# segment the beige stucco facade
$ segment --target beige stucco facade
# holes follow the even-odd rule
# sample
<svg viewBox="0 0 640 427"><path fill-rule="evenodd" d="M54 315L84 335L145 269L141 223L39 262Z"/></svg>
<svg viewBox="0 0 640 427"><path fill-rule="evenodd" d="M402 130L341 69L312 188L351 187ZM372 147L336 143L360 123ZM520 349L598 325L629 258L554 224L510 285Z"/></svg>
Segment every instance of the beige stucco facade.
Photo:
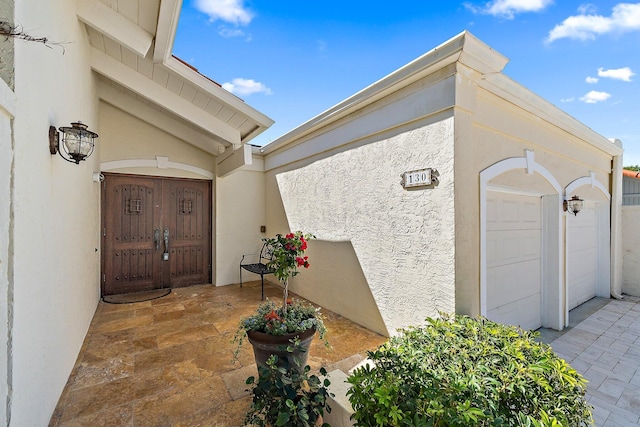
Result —
<svg viewBox="0 0 640 427"><path fill-rule="evenodd" d="M449 117L440 117L434 121L415 128L398 129L381 135L369 136L371 141L359 146L344 146L336 153L305 164L291 164L268 173L269 189L267 196L268 212L272 217L286 215L277 231L283 232L285 223L293 230L308 230L316 236L310 255L314 261L312 272L293 285L292 289L326 308L344 315L380 333L389 334L398 327L421 322L426 312L454 311L454 272L447 268L454 260L454 217L452 172L453 168L453 120ZM402 171L416 169L426 163L438 164L442 179L436 192L404 191L398 184ZM349 117L343 126L357 128L361 118ZM379 118L390 113L384 106L371 113ZM270 201L281 199L284 209L279 214L273 211L281 206ZM421 300L422 309L416 310L411 302ZM322 137L335 138L331 131ZM338 134L344 129L339 128L334 131ZM270 216L267 226L272 228Z"/></svg>
<svg viewBox="0 0 640 427"><path fill-rule="evenodd" d="M621 149L573 119L549 103L539 98L501 73L486 77L464 64L459 64L456 112L455 182L456 188L456 310L461 313L475 315L483 314L481 304L481 235L481 195L478 179L481 172L506 159L523 158L528 150L537 164L548 174L530 173L523 168L510 169L492 178L487 184L507 192L524 193L553 197L573 196L564 191L571 183L581 178L591 177L603 186L607 194L590 183L575 189L584 200L606 202L607 211L612 186L611 175L614 153L621 153ZM552 221L557 224L560 235L553 248L547 246L546 251L558 250L560 259L566 248L566 230L568 217L558 208L551 210ZM564 301L565 288L564 267L561 261L558 270L545 279L549 282L558 281L553 287ZM545 326L559 328L569 320L564 319L561 324L551 320Z"/></svg>
<svg viewBox="0 0 640 427"><path fill-rule="evenodd" d="M315 267L297 278L293 290L376 331L392 335L396 328L415 324L442 311L473 315L486 315L486 204L487 190L518 194L529 194L542 199L543 232L542 325L562 330L568 320L566 255L572 243L566 239L568 215L562 210L562 199L578 194L599 211L594 215L606 228L598 242L597 295L608 297L613 274L609 230L610 209L621 202L613 193L612 169L615 158L623 153L620 145L607 140L502 74L507 60L466 31L264 147L267 176L267 225L272 231L301 230L315 234L319 240L311 246ZM439 184L415 190L404 190L400 184L401 173L421 168L436 168ZM354 263L345 265L335 258L337 249Z"/></svg>
<svg viewBox="0 0 640 427"><path fill-rule="evenodd" d="M105 102L100 102L99 112L100 116L100 153L101 171L110 171L135 174L169 176L182 178L203 179L211 180L215 173L216 157L164 131ZM165 170L160 170L156 162L156 166L146 166L146 160L155 161L157 156L168 158ZM184 169L177 169L175 164L184 165Z"/></svg>
<svg viewBox="0 0 640 427"><path fill-rule="evenodd" d="M11 425L46 425L73 365L99 298L98 278L99 274L99 187L91 181L91 172L99 170L98 156L94 156L76 167L51 156L48 147L47 130L52 123L61 126L80 119L94 129L98 126L98 103L95 94L94 77L87 65L90 47L76 18L74 2L56 3L26 0L15 3L15 19L26 29L36 29L51 40L68 42L61 46L46 47L41 43L17 41L15 45L15 86L16 106L12 132L13 148L13 162L11 167L12 217L10 224L11 307L10 326L10 400L7 417L11 418Z"/></svg>

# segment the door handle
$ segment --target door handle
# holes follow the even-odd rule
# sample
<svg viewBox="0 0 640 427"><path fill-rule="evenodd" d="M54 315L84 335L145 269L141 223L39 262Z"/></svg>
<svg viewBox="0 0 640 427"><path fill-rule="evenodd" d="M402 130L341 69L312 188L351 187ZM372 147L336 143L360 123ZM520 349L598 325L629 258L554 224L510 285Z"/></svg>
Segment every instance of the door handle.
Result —
<svg viewBox="0 0 640 427"><path fill-rule="evenodd" d="M160 238L160 229L155 229L154 232L154 236L155 250L157 251L159 250Z"/></svg>
<svg viewBox="0 0 640 427"><path fill-rule="evenodd" d="M168 250L169 244L169 230L170 229L166 228L164 230L164 242L165 250L163 256L163 260L168 260L169 258L169 254Z"/></svg>

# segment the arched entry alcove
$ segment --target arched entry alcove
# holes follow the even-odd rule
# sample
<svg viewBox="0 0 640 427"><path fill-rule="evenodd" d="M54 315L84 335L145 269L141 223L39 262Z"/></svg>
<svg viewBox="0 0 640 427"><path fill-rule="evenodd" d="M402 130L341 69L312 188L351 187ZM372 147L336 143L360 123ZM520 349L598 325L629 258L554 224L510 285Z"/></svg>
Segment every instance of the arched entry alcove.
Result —
<svg viewBox="0 0 640 427"><path fill-rule="evenodd" d="M562 221L562 187L550 172L535 161L534 152L526 150L524 157L509 158L492 165L480 173L481 257L481 314L499 322L518 325L528 329L536 329L541 326L562 329L564 324L564 309L562 293L563 274L561 229Z"/></svg>

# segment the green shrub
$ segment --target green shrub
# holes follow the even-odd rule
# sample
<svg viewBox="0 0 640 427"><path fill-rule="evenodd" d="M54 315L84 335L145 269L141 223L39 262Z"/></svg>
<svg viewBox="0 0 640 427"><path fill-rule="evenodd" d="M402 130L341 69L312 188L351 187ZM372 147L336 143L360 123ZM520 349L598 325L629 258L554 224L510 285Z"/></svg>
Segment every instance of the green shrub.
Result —
<svg viewBox="0 0 640 427"><path fill-rule="evenodd" d="M584 426L592 424L591 409L585 400L586 380L553 352L549 346L535 341L537 334L486 320L441 314L442 319L428 319L425 326L406 328L369 355L375 366L358 368L347 380L352 386L347 394L355 412L352 417L358 426Z"/></svg>

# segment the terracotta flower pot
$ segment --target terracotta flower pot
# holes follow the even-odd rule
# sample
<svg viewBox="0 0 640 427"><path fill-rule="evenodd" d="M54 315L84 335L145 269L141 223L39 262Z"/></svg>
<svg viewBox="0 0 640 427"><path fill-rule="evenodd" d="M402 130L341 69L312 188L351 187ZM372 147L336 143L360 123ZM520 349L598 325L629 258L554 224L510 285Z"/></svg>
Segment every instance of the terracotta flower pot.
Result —
<svg viewBox="0 0 640 427"><path fill-rule="evenodd" d="M301 373L307 362L309 349L315 333L315 328L310 328L302 332L280 335L273 335L265 333L253 331L247 331L248 340L252 344L254 352L255 359L258 366L266 367L266 362L270 355L274 354L278 356L278 361L277 366L283 366L286 359L289 363L289 366L294 367ZM293 352L288 352L287 348L296 336L300 341L300 347ZM294 361L298 358L298 362Z"/></svg>

